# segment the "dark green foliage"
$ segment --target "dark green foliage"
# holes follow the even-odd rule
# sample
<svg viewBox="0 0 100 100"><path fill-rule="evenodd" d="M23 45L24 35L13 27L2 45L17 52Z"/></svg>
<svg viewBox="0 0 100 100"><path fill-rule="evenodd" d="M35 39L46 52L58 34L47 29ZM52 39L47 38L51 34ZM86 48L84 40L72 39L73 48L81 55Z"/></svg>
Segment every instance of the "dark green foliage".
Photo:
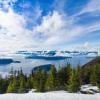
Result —
<svg viewBox="0 0 100 100"><path fill-rule="evenodd" d="M100 89L100 65L97 65L96 70L96 72L97 84Z"/></svg>
<svg viewBox="0 0 100 100"><path fill-rule="evenodd" d="M87 83L89 84L90 83L94 84L93 85L97 84L100 89L100 56L99 56L95 58L94 59L83 66L82 73L82 77L84 84Z"/></svg>
<svg viewBox="0 0 100 100"><path fill-rule="evenodd" d="M72 70L70 64L67 64L67 67L62 67L62 68L58 70L57 77L58 81L57 79L58 83L57 81L58 85L59 90L60 88L62 89L66 89L66 84L68 84L68 81L70 77L71 71Z"/></svg>
<svg viewBox="0 0 100 100"><path fill-rule="evenodd" d="M90 78L92 78L91 81L93 85L97 85L100 89L100 65L96 64L98 65L95 65L93 69L91 70L93 70L91 74L92 77Z"/></svg>
<svg viewBox="0 0 100 100"><path fill-rule="evenodd" d="M66 83L67 85L72 71L72 68L70 64L67 64L67 68L66 71L67 69L66 75L67 73L67 78L66 81L67 79Z"/></svg>
<svg viewBox="0 0 100 100"><path fill-rule="evenodd" d="M57 82L58 80L58 87L61 88L65 87L67 80L67 70L66 69L68 68L65 67L63 68L62 68L58 71L57 75L58 79Z"/></svg>
<svg viewBox="0 0 100 100"><path fill-rule="evenodd" d="M18 85L16 74L16 70L14 73L13 68L11 68L10 74L11 74L9 79L8 77L9 83L9 84L6 92L9 93L16 93L17 91L17 83Z"/></svg>
<svg viewBox="0 0 100 100"><path fill-rule="evenodd" d="M82 69L80 65L78 65L77 69L76 67L77 73L77 74L79 85L82 85L83 84L82 79Z"/></svg>
<svg viewBox="0 0 100 100"><path fill-rule="evenodd" d="M79 80L80 82L78 75L78 70L74 69L73 69L70 76L69 83L67 87L68 91L71 92L75 92L79 91L80 87L80 83Z"/></svg>
<svg viewBox="0 0 100 100"><path fill-rule="evenodd" d="M46 88L45 86L47 77L47 73L45 71L39 70L35 73L34 78L34 88L36 88L38 92L45 92Z"/></svg>
<svg viewBox="0 0 100 100"><path fill-rule="evenodd" d="M33 70L30 74L31 75L26 75L24 74L22 69L18 70L20 71L15 71L14 72L13 67L10 72L10 76L5 78L2 78L0 75L0 93L7 93L5 92L12 93L23 93L27 92L31 89L36 89L37 92L42 92L54 90L65 90L67 86L67 91L72 92L78 92L80 90L80 86L84 84L90 84L98 86L100 89L100 64L96 64L92 66L92 65L88 67L80 67L80 65L77 66L79 67L73 68L72 68L70 64L66 64L68 65L66 67L62 67L58 70L57 71L54 65L51 66L51 70L49 72L45 72L45 71L40 69L34 72Z"/></svg>
<svg viewBox="0 0 100 100"><path fill-rule="evenodd" d="M16 77L13 77L13 78L10 82L7 89L7 93L16 93L17 91L17 82Z"/></svg>
<svg viewBox="0 0 100 100"><path fill-rule="evenodd" d="M57 86L57 71L54 65L52 65L51 70L48 76L47 85L47 89L50 90L54 90Z"/></svg>
<svg viewBox="0 0 100 100"><path fill-rule="evenodd" d="M30 75L31 76L27 77L26 87L27 89L31 89L34 88L34 81L33 83L34 79L33 81L34 77L33 79L34 76Z"/></svg>
<svg viewBox="0 0 100 100"><path fill-rule="evenodd" d="M46 86L47 74L46 72L42 72L41 75L40 86L40 90L39 88L40 92L45 92L46 90Z"/></svg>
<svg viewBox="0 0 100 100"><path fill-rule="evenodd" d="M97 81L96 72L96 66L95 66L91 68L91 74L90 79L90 83L95 86L97 85Z"/></svg>
<svg viewBox="0 0 100 100"><path fill-rule="evenodd" d="M22 69L21 69L19 73L19 86L18 93L25 93L26 91L26 77L23 72Z"/></svg>
<svg viewBox="0 0 100 100"><path fill-rule="evenodd" d="M81 73L82 77L81 75L82 79L81 77L82 81L82 84L89 84L90 82L91 69L91 67L86 67L82 68L82 73L81 71L82 75Z"/></svg>
<svg viewBox="0 0 100 100"><path fill-rule="evenodd" d="M7 77L6 79L3 79L0 75L0 93L5 93L7 89L8 83Z"/></svg>
<svg viewBox="0 0 100 100"><path fill-rule="evenodd" d="M18 93L25 93L26 89L26 84L25 79L26 78L22 77L21 76L20 81Z"/></svg>

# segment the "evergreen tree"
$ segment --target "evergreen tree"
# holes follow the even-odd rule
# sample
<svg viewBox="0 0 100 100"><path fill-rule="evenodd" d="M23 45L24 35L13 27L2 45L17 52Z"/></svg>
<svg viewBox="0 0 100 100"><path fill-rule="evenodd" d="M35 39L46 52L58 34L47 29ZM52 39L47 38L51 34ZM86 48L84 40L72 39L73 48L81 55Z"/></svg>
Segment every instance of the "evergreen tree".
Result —
<svg viewBox="0 0 100 100"><path fill-rule="evenodd" d="M72 70L72 68L70 64L67 64L66 75L67 73L66 82L67 86L70 78L70 77Z"/></svg>
<svg viewBox="0 0 100 100"><path fill-rule="evenodd" d="M41 74L40 85L40 90L39 88L40 92L45 92L46 90L46 86L47 74L44 70Z"/></svg>
<svg viewBox="0 0 100 100"><path fill-rule="evenodd" d="M39 71L35 72L34 77L34 88L38 91L40 91L40 86L41 74L41 70L37 70Z"/></svg>
<svg viewBox="0 0 100 100"><path fill-rule="evenodd" d="M78 74L76 70L74 69L73 69L69 80L69 84L67 88L69 92L76 92L80 89L80 85L78 77Z"/></svg>
<svg viewBox="0 0 100 100"><path fill-rule="evenodd" d="M10 71L10 78L9 78L9 83L6 91L7 93L16 93L17 92L17 89L18 87L17 86L18 86L17 77L16 77L16 73L14 73L14 71L13 71L13 67L11 68L11 71ZM15 72L16 72L16 71Z"/></svg>
<svg viewBox="0 0 100 100"><path fill-rule="evenodd" d="M58 88L61 89L65 89L67 82L67 81L69 77L69 73L66 72L68 72L68 68L66 67L62 67L62 68L58 70L57 77Z"/></svg>
<svg viewBox="0 0 100 100"><path fill-rule="evenodd" d="M38 92L42 92L46 91L46 85L47 73L45 71L39 70L35 73L34 80L34 85Z"/></svg>
<svg viewBox="0 0 100 100"><path fill-rule="evenodd" d="M93 69L91 70L90 83L95 86L97 85L97 81L96 72L96 66L94 66L90 69Z"/></svg>
<svg viewBox="0 0 100 100"><path fill-rule="evenodd" d="M25 93L26 91L26 77L23 72L22 69L21 69L19 73L19 88L18 92L21 93Z"/></svg>
<svg viewBox="0 0 100 100"><path fill-rule="evenodd" d="M52 65L51 70L48 76L47 85L47 89L52 90L56 89L57 87L57 71L54 65Z"/></svg>
<svg viewBox="0 0 100 100"><path fill-rule="evenodd" d="M7 89L8 85L8 78L7 77L3 78L2 77L1 75L0 77L0 93L5 93Z"/></svg>
<svg viewBox="0 0 100 100"><path fill-rule="evenodd" d="M30 77L27 77L26 87L27 89L31 89L34 88L34 80L32 75L28 76Z"/></svg>
<svg viewBox="0 0 100 100"><path fill-rule="evenodd" d="M24 77L21 77L20 79L20 83L18 92L21 93L25 93L26 91L26 82Z"/></svg>
<svg viewBox="0 0 100 100"><path fill-rule="evenodd" d="M2 93L2 89L3 81L1 75L0 77L0 93Z"/></svg>
<svg viewBox="0 0 100 100"><path fill-rule="evenodd" d="M7 89L7 93L16 93L17 91L17 82L16 77L13 77L13 78L10 82Z"/></svg>
<svg viewBox="0 0 100 100"><path fill-rule="evenodd" d="M82 83L85 84L90 84L90 81L91 69L92 66L87 66L89 67L85 66L87 67L83 67L81 71L81 75Z"/></svg>
<svg viewBox="0 0 100 100"><path fill-rule="evenodd" d="M82 79L82 69L80 65L78 65L77 69L76 67L77 73L78 74L77 77L78 77L79 85L82 85L83 84Z"/></svg>
<svg viewBox="0 0 100 100"><path fill-rule="evenodd" d="M97 81L97 85L100 89L100 65L96 65L96 77Z"/></svg>

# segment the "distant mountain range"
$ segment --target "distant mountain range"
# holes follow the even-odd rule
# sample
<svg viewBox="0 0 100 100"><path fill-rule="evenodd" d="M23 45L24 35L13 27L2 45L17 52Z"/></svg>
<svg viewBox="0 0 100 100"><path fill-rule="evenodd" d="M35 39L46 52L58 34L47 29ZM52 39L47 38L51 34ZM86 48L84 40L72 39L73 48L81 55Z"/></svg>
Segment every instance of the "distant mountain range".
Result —
<svg viewBox="0 0 100 100"><path fill-rule="evenodd" d="M85 52L77 51L30 51L32 52L24 51L19 51L15 54L22 54L28 57L29 58L36 58L37 57L46 59L44 58L47 57L71 57L80 56L91 57L95 57L100 55L99 53L95 51L91 52L89 51Z"/></svg>
<svg viewBox="0 0 100 100"><path fill-rule="evenodd" d="M0 65L7 65L13 63L20 63L20 61L14 61L13 59L9 58L0 58Z"/></svg>
<svg viewBox="0 0 100 100"><path fill-rule="evenodd" d="M95 51L91 52L89 51L85 52L77 51L58 51L54 50L56 51L19 51L15 53L11 54L8 53L8 55L5 55L1 56L0 54L0 65L4 64L7 65L5 64L16 63L20 63L20 61L12 61L14 60L14 56L18 55L23 56L24 56L25 59L36 59L51 60L62 60L68 58L79 57L90 58L94 58L98 56L100 56L100 54L99 53Z"/></svg>

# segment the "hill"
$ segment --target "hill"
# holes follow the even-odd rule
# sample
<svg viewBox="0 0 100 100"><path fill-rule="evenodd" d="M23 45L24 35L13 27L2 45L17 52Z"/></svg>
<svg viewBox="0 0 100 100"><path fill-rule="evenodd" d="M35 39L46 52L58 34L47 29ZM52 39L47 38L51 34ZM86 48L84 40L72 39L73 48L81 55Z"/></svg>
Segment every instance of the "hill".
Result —
<svg viewBox="0 0 100 100"><path fill-rule="evenodd" d="M45 71L48 72L52 69L51 68L52 64L47 64L43 65L37 66L33 68L33 72L35 72L39 70Z"/></svg>
<svg viewBox="0 0 100 100"><path fill-rule="evenodd" d="M95 58L86 64L82 66L85 67L96 65L100 65L100 56L99 56Z"/></svg>

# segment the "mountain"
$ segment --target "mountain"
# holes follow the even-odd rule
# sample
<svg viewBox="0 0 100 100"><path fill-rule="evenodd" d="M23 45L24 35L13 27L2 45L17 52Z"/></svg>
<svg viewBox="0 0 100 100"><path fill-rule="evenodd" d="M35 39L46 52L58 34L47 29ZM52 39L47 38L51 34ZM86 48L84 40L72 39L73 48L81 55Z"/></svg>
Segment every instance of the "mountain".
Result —
<svg viewBox="0 0 100 100"><path fill-rule="evenodd" d="M43 65L37 66L33 68L33 72L35 72L39 70L45 71L48 72L52 69L51 68L52 64L47 64Z"/></svg>
<svg viewBox="0 0 100 100"><path fill-rule="evenodd" d="M58 56L36 56L32 55L34 56L27 56L26 59L38 59L51 60L62 60L70 57Z"/></svg>
<svg viewBox="0 0 100 100"><path fill-rule="evenodd" d="M73 57L77 56L84 57L95 57L99 55L99 53L95 51L92 52L88 51L83 51L85 52L81 51L58 51L54 50L56 51L19 51L15 54L21 54L26 56L27 57L28 56L30 58L34 58L34 57L38 58L39 56L39 58L44 57L42 58L49 57Z"/></svg>
<svg viewBox="0 0 100 100"><path fill-rule="evenodd" d="M13 63L20 63L22 61L14 61L13 59L9 58L0 58L0 65L7 65Z"/></svg>
<svg viewBox="0 0 100 100"><path fill-rule="evenodd" d="M13 63L13 60L9 58L0 58L0 65L5 65Z"/></svg>
<svg viewBox="0 0 100 100"><path fill-rule="evenodd" d="M100 56L99 56L95 58L86 64L82 66L84 67L87 66L100 65Z"/></svg>

